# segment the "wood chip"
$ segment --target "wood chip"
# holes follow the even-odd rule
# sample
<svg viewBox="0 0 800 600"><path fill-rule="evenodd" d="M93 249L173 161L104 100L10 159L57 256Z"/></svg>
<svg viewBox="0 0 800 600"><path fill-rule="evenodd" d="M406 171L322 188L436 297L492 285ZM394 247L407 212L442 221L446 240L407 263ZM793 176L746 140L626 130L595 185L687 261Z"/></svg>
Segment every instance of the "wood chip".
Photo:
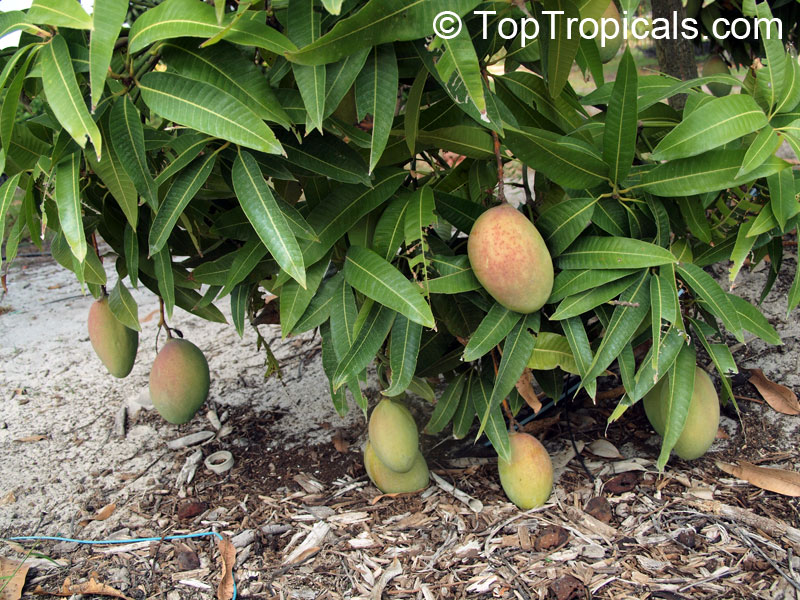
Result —
<svg viewBox="0 0 800 600"><path fill-rule="evenodd" d="M283 564L287 565L302 562L319 551L331 528L329 524L323 521L318 521L313 526L311 530L301 544L296 547L289 555L285 557Z"/></svg>
<svg viewBox="0 0 800 600"><path fill-rule="evenodd" d="M775 410L781 413L791 415L796 415L800 414L800 404L797 397L789 388L771 381L767 378L761 369L750 369L751 376L748 381L756 387L766 402Z"/></svg>

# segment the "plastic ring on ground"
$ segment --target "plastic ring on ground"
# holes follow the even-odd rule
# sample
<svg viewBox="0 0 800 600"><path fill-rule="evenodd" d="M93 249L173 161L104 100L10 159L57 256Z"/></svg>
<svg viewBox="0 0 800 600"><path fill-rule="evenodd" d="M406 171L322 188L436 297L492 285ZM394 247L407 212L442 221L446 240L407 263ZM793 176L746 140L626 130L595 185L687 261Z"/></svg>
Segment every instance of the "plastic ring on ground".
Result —
<svg viewBox="0 0 800 600"><path fill-rule="evenodd" d="M217 474L221 474L231 469L234 462L233 455L228 451L218 451L206 457L204 464L209 470Z"/></svg>

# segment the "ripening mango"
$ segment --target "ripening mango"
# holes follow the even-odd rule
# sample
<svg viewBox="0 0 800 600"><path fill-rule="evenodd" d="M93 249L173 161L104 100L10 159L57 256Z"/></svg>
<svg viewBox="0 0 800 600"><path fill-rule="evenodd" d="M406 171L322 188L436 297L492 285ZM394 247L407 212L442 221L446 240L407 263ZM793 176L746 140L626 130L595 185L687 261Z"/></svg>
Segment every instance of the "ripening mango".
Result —
<svg viewBox="0 0 800 600"><path fill-rule="evenodd" d="M714 54L706 60L702 67L702 77L725 74L731 74L729 68L722 58L718 55ZM728 95L732 91L732 86L728 84L718 82L706 83L709 90L714 96L719 97Z"/></svg>
<svg viewBox="0 0 800 600"><path fill-rule="evenodd" d="M681 459L690 460L700 457L709 449L716 437L720 421L719 399L711 378L702 368L696 366L694 388L684 428L673 450ZM669 387L664 376L642 400L648 419L656 432L663 437L667 416Z"/></svg>
<svg viewBox="0 0 800 600"><path fill-rule="evenodd" d="M419 452L419 441L417 427L413 417L407 408L401 403L384 397L374 409L370 417L368 429L370 441L377 457L391 470L403 474L413 468Z"/></svg>
<svg viewBox="0 0 800 600"><path fill-rule="evenodd" d="M540 309L546 302L552 290L554 276L552 259L542 237L536 228L524 215L509 204L505 203L485 211L475 222L468 238L468 257L475 276L488 293L500 304L510 310L526 314Z"/></svg>
<svg viewBox="0 0 800 600"><path fill-rule="evenodd" d="M150 375L149 384L150 396L154 406L160 415L167 421L174 424L180 424L188 422L203 404L208 394L210 382L209 368L205 357L200 349L192 343L183 339L172 338L166 342L154 361Z"/></svg>
<svg viewBox="0 0 800 600"><path fill-rule="evenodd" d="M498 461L498 468L501 484L506 495L520 509L525 510L541 506L547 501L551 493L553 485L553 468L549 455L543 445L534 437L526 433L514 432L509 435L511 446L511 462L505 461L501 457Z"/></svg>
<svg viewBox="0 0 800 600"><path fill-rule="evenodd" d="M407 493L419 491L427 487L429 480L429 471L425 460L421 453L417 450L410 469L403 473L394 471L383 463L375 452L372 443L368 441L364 451L364 464L368 475L373 484L384 493Z"/></svg>
<svg viewBox="0 0 800 600"><path fill-rule="evenodd" d="M127 327L114 316L108 304L108 297L104 296L93 303L90 308L88 320L88 329L90 341L95 352L111 375L118 378L124 378L131 372L136 358L139 337L138 332Z"/></svg>
<svg viewBox="0 0 800 600"><path fill-rule="evenodd" d="M612 19L616 20L619 26L617 35L613 37L607 37L603 46L602 39L599 35L596 40L601 62L606 63L610 62L618 54L623 42L623 29L624 25L620 14L616 5L612 0L608 5L600 20L601 30L603 25L602 19ZM606 26L605 31L609 34L614 33L613 23Z"/></svg>

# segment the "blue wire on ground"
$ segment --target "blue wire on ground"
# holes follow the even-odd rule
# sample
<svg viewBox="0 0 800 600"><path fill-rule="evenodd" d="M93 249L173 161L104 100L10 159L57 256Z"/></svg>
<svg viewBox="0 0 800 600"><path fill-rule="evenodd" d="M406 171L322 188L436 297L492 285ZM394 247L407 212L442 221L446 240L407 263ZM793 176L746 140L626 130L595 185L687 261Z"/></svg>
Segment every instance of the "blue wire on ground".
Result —
<svg viewBox="0 0 800 600"><path fill-rule="evenodd" d="M156 542L212 536L217 537L221 542L223 539L222 535L216 532L199 532L201 533L183 534L160 537L138 538L99 541L89 540L73 539L64 537L44 536L22 536L5 538L14 541L59 541L82 544L97 545L125 544L129 543L155 541ZM237 596L237 589L235 579L233 581L233 593L232 600L236 600Z"/></svg>

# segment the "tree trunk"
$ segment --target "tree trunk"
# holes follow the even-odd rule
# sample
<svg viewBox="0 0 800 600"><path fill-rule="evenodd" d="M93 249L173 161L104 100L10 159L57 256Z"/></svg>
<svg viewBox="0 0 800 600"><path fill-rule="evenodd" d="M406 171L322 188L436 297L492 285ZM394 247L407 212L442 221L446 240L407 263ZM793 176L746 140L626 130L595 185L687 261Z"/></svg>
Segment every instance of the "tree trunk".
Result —
<svg viewBox="0 0 800 600"><path fill-rule="evenodd" d="M679 35L677 39L655 40L657 56L660 70L667 74L682 80L694 79L698 76L697 67L692 42ZM676 13L679 24L686 16L681 0L653 0L652 5L653 18L666 18L671 24ZM686 101L686 94L679 94L669 99L669 104L677 110L682 110Z"/></svg>

